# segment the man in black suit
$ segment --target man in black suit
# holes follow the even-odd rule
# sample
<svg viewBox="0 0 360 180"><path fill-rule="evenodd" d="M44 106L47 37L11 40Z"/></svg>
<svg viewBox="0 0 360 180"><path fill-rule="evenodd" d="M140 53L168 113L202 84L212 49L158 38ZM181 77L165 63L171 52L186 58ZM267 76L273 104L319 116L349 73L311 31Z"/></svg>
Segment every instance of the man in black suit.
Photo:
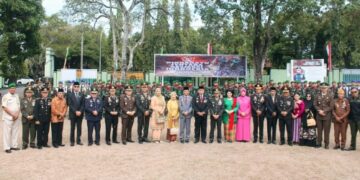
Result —
<svg viewBox="0 0 360 180"><path fill-rule="evenodd" d="M151 113L152 115L152 111L150 108L151 97L149 93L148 92L148 84L146 83L142 83L141 88L142 92L136 95L136 99L135 97L136 102L137 112L136 112L138 120L138 138L139 144L142 144L144 142L150 142L147 137L148 137L149 121Z"/></svg>
<svg viewBox="0 0 360 180"><path fill-rule="evenodd" d="M75 82L73 85L73 92L69 93L67 98L67 102L69 107L69 118L71 122L71 126L70 139L71 146L74 146L75 140L74 135L75 137L75 127L77 128L77 132L76 141L78 145L83 145L81 141L81 130L82 122L84 114L84 104L85 98L83 94L82 94L80 90L80 86L79 82Z"/></svg>
<svg viewBox="0 0 360 180"><path fill-rule="evenodd" d="M198 90L198 94L193 98L193 105L195 120L195 143L198 143L200 138L200 133L201 135L201 141L204 143L206 143L207 120L208 110L210 106L209 105L209 98L204 94L205 90L203 86L200 86Z"/></svg>
<svg viewBox="0 0 360 180"><path fill-rule="evenodd" d="M106 126L105 135L106 143L107 145L111 145L110 138L111 130L111 126L113 130L112 138L112 142L118 144L117 137L118 117L119 119L120 106L119 97L116 96L116 90L115 86L111 86L109 90L109 95L105 97L104 101L105 119L105 128Z"/></svg>
<svg viewBox="0 0 360 180"><path fill-rule="evenodd" d="M280 96L278 95L275 87L271 87L270 90L270 95L269 93L266 97L266 112L267 126L268 140L268 144L276 144L276 128L278 116L277 111L277 104L276 104Z"/></svg>

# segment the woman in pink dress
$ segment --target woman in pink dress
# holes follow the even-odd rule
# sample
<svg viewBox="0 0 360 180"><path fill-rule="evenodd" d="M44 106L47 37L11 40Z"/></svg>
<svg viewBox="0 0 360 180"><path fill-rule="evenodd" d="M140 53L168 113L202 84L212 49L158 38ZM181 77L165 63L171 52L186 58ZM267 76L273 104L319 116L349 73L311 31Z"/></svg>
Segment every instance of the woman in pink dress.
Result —
<svg viewBox="0 0 360 180"><path fill-rule="evenodd" d="M303 115L305 110L305 106L304 102L300 99L300 95L299 92L296 92L294 95L294 109L292 113L293 123L293 143L294 143L298 144L299 142L300 130L302 118Z"/></svg>
<svg viewBox="0 0 360 180"><path fill-rule="evenodd" d="M240 96L237 99L237 101L240 105L238 110L237 113L238 118L236 128L236 140L242 142L249 142L251 138L250 135L251 112L251 104L250 97L248 96L246 96L246 90L245 88L241 88L240 92Z"/></svg>

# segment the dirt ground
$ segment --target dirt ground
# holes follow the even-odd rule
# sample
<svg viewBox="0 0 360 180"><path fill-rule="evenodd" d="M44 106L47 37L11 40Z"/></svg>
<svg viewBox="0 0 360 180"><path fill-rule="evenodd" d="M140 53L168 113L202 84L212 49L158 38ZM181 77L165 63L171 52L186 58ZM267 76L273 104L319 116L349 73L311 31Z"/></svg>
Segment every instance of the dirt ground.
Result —
<svg viewBox="0 0 360 180"><path fill-rule="evenodd" d="M242 143L222 144L196 144L192 142L188 144L172 143L163 142L159 144L150 143L141 145L136 143L126 145L114 144L110 146L105 144L105 130L104 121L102 121L101 134L101 146L87 146L87 132L86 121L83 122L83 131L82 140L84 146L69 147L70 122L66 121L64 125L63 141L67 146L60 148L30 149L17 151L7 154L3 151L3 121L0 121L0 180L15 179L101 179L226 179L354 179L360 178L360 149L352 152L318 149L308 147L271 145L265 144ZM133 140L137 140L137 123L133 127ZM334 144L332 128L331 143L331 149ZM350 135L348 130L347 148L350 142ZM21 132L18 140L21 142ZM120 126L118 132L120 140ZM163 140L165 135L165 131L163 131ZM48 138L51 139L51 131ZM194 127L192 127L192 138ZM356 144L360 143L358 138Z"/></svg>

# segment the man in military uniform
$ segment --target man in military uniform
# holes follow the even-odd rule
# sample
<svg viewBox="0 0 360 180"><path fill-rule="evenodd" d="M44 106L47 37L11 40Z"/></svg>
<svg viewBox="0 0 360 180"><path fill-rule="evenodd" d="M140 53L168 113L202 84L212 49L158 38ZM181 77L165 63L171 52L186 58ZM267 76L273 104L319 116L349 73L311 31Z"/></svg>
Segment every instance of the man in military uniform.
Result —
<svg viewBox="0 0 360 180"><path fill-rule="evenodd" d="M44 87L40 90L41 94L41 98L37 99L35 102L34 112L34 116L37 132L37 145L38 149L42 149L42 147L47 147L47 148L51 147L47 144L48 142L48 136L50 124L51 116L51 100L48 96L49 92L48 88Z"/></svg>
<svg viewBox="0 0 360 180"><path fill-rule="evenodd" d="M131 138L131 133L135 115L136 111L136 103L135 98L133 95L133 88L132 90L131 86L126 86L125 89L125 94L121 95L120 98L120 104L122 123L122 134L121 139L122 137L122 142L125 146L127 143L128 142L132 143L134 142Z"/></svg>
<svg viewBox="0 0 360 180"><path fill-rule="evenodd" d="M22 123L22 149L27 149L29 142L29 132L30 134L30 146L31 148L35 148L35 142L36 130L34 118L33 114L35 103L35 98L33 98L33 92L30 88L25 91L25 97L21 99L21 103Z"/></svg>
<svg viewBox="0 0 360 180"><path fill-rule="evenodd" d="M349 101L345 98L344 97L345 93L343 89L339 89L337 93L338 94L338 98L334 100L333 104L334 104L333 108L332 113L334 117L333 119L334 125L335 145L334 149L338 149L345 150L346 136L347 129L348 123L348 116L350 112L350 105ZM341 142L340 139L340 135L341 137Z"/></svg>
<svg viewBox="0 0 360 180"><path fill-rule="evenodd" d="M219 95L221 94L219 90L217 89L215 89L213 93L213 97L210 100L210 108L209 108L211 120L210 139L210 143L213 143L214 137L214 131L216 127L217 129L217 142L220 143L221 143L222 139L221 128L222 122L222 118L221 118L224 111L224 101L222 97Z"/></svg>
<svg viewBox="0 0 360 180"><path fill-rule="evenodd" d="M138 135L138 139L140 145L144 142L145 142L149 143L148 136L149 122L152 111L150 108L151 99L151 95L149 93L148 89L148 85L146 82L141 84L142 92L138 94L137 94L135 99L136 101L136 107L137 111L136 113L138 121L138 129L137 127Z"/></svg>
<svg viewBox="0 0 360 180"><path fill-rule="evenodd" d="M266 94L266 110L267 128L268 140L268 144L273 143L271 144L276 144L276 128L278 116L277 107L277 102L281 96L277 95L277 90L274 86L270 88L270 92L267 96Z"/></svg>
<svg viewBox="0 0 360 180"><path fill-rule="evenodd" d="M279 116L280 140L281 139L280 145L284 145L285 143L285 128L286 126L288 146L289 145L292 146L292 116L291 116L294 106L294 101L292 97L290 96L289 89L286 85L282 89L283 94L279 99L277 102L277 108Z"/></svg>
<svg viewBox="0 0 360 180"><path fill-rule="evenodd" d="M106 142L107 145L111 145L111 138L110 140L111 129L113 129L112 138L112 142L118 144L117 137L118 117L119 119L120 106L119 97L116 96L116 90L115 86L111 86L109 90L109 95L105 97L104 101L105 119L106 134L105 138Z"/></svg>
<svg viewBox="0 0 360 180"><path fill-rule="evenodd" d="M249 96L253 96L251 95L255 94L255 89L253 85L253 83L251 80L248 84L247 89L247 95Z"/></svg>
<svg viewBox="0 0 360 180"><path fill-rule="evenodd" d="M259 142L262 143L263 143L263 128L265 115L266 105L266 98L264 94L262 94L262 85L260 84L256 84L255 86L255 90L256 90L255 94L251 96L251 100L252 114L254 127L253 134L254 140L253 138L253 143L257 143L258 137L258 133L259 135Z"/></svg>
<svg viewBox="0 0 360 180"><path fill-rule="evenodd" d="M193 107L194 111L195 121L195 143L198 143L200 139L200 135L201 137L201 141L204 143L206 143L207 116L209 107L209 98L204 94L205 92L205 90L203 86L200 86L198 92L198 93L192 100Z"/></svg>
<svg viewBox="0 0 360 180"><path fill-rule="evenodd" d="M92 96L91 97L85 100L85 108L84 106L85 113L85 117L87 121L88 131L88 146L91 146L93 143L93 132L95 129L95 143L96 145L100 145L100 126L102 117L103 109L103 104L102 100L98 97L98 91L96 88L92 88L90 96Z"/></svg>
<svg viewBox="0 0 360 180"><path fill-rule="evenodd" d="M316 121L317 119L317 128L318 132L317 143L316 147L320 149L322 141L323 134L324 132L324 137L325 149L329 149L329 138L331 125L332 113L332 107L333 98L329 92L327 83L322 83L321 86L321 93L320 93L315 97L314 102L314 106L317 112Z"/></svg>

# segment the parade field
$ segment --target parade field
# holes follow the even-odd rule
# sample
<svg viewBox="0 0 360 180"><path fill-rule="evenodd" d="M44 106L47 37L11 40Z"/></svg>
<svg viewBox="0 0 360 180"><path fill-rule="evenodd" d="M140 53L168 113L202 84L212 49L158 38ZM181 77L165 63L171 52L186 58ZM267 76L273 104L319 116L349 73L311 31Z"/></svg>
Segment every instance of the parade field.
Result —
<svg viewBox="0 0 360 180"><path fill-rule="evenodd" d="M242 143L204 144L194 144L193 140L188 144L162 142L158 144L150 143L141 145L136 142L132 144L128 143L126 146L118 144L106 145L104 139L105 130L103 119L101 129L101 146L87 146L87 127L84 119L82 139L83 146L76 145L72 148L69 143L70 121L65 121L64 126L63 142L67 146L59 148L45 148L41 150L29 148L25 150L15 151L9 154L0 151L0 180L13 179L90 179L217 179L358 179L360 175L360 150L348 152L349 151L332 150L333 144L333 128L331 134L330 150L320 149L309 147L270 145L266 144L266 129L265 134L265 144ZM133 140L137 139L136 131L137 123L133 125ZM0 132L0 144L3 145L3 133ZM347 147L349 145L350 134L348 129ZM2 131L3 121L0 121L0 128ZM166 139L164 130L161 138ZM191 136L193 138L193 122ZM356 144L360 142L359 137Z"/></svg>

